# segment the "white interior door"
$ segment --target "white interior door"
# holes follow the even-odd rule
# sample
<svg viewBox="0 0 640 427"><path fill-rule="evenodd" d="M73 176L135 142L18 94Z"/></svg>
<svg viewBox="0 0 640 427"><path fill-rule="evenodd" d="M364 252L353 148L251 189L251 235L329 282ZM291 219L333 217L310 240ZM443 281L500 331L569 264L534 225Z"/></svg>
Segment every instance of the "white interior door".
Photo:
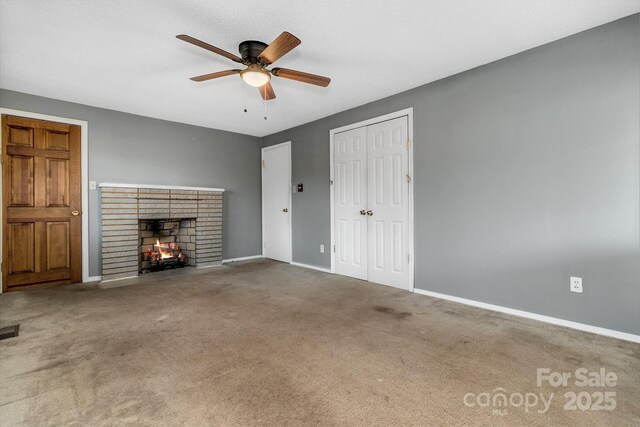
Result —
<svg viewBox="0 0 640 427"><path fill-rule="evenodd" d="M290 207L291 183L291 176L290 143L285 143L274 146L262 148L262 192L263 214L263 253L265 257L285 262L291 262L291 211Z"/></svg>
<svg viewBox="0 0 640 427"><path fill-rule="evenodd" d="M334 135L334 197L335 263L335 272L339 274L366 280L367 276L367 156L366 126Z"/></svg>
<svg viewBox="0 0 640 427"><path fill-rule="evenodd" d="M409 208L408 149L406 144L408 128L407 116L367 126L368 193L368 280L374 282L410 290L408 231L409 219Z"/></svg>

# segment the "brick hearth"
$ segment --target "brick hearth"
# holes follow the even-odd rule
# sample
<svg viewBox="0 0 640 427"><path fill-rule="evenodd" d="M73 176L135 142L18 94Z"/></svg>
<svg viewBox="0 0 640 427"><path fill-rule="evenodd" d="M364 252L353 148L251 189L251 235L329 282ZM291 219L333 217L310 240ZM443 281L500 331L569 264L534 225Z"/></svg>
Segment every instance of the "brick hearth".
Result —
<svg viewBox="0 0 640 427"><path fill-rule="evenodd" d="M189 227L195 225L193 242L189 239L190 246L184 248L188 251L189 264L198 267L218 265L222 262L222 229L223 189L192 189L160 188L153 186L120 186L116 184L101 184L102 274L103 281L137 276L140 268L141 224L146 224L146 220L165 220L169 222L190 221L183 224Z"/></svg>

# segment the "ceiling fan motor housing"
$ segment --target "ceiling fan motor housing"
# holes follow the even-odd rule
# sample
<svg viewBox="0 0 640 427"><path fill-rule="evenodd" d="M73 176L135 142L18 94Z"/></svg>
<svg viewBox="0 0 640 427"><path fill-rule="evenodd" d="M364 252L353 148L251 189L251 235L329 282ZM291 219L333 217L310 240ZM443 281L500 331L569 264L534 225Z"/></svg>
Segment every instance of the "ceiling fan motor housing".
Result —
<svg viewBox="0 0 640 427"><path fill-rule="evenodd" d="M239 48L239 52L243 61L254 63L258 61L257 57L261 54L268 45L262 42L253 40L247 40L240 43Z"/></svg>

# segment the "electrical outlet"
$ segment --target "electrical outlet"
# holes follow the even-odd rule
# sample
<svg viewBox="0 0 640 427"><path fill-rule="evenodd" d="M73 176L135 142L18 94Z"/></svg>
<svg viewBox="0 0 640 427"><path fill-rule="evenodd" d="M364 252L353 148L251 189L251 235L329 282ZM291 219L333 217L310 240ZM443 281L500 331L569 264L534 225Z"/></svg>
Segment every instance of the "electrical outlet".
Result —
<svg viewBox="0 0 640 427"><path fill-rule="evenodd" d="M320 247L320 253L324 253L325 250L324 245L321 244Z"/></svg>
<svg viewBox="0 0 640 427"><path fill-rule="evenodd" d="M571 292L582 293L583 291L582 282L582 278L578 277L570 277L570 290Z"/></svg>

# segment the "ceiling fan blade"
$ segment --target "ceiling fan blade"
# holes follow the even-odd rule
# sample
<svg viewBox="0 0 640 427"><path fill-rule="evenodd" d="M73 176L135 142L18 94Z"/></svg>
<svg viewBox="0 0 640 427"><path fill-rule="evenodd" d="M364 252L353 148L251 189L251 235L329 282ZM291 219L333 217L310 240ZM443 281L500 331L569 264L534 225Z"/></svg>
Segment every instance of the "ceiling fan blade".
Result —
<svg viewBox="0 0 640 427"><path fill-rule="evenodd" d="M271 100L276 98L276 96L272 86L270 82L267 82L266 84L258 88L263 99L267 100Z"/></svg>
<svg viewBox="0 0 640 427"><path fill-rule="evenodd" d="M273 63L280 58L299 45L302 42L297 37L285 31L281 34L268 46L262 52L258 57L263 62L268 65Z"/></svg>
<svg viewBox="0 0 640 427"><path fill-rule="evenodd" d="M179 39L192 44L210 51L225 57L239 63L242 63L242 59L235 55L222 49L216 47L207 43L194 38L184 34L175 36Z"/></svg>
<svg viewBox="0 0 640 427"><path fill-rule="evenodd" d="M218 72L211 73L190 78L190 80L197 81L195 82L200 82L209 80L221 77L230 76L228 75L236 74L240 73L241 70L235 69L231 70L227 70Z"/></svg>
<svg viewBox="0 0 640 427"><path fill-rule="evenodd" d="M272 68L271 73L275 76L290 79L306 83L320 86L324 87L328 86L331 80L330 78L290 69L282 68Z"/></svg>

